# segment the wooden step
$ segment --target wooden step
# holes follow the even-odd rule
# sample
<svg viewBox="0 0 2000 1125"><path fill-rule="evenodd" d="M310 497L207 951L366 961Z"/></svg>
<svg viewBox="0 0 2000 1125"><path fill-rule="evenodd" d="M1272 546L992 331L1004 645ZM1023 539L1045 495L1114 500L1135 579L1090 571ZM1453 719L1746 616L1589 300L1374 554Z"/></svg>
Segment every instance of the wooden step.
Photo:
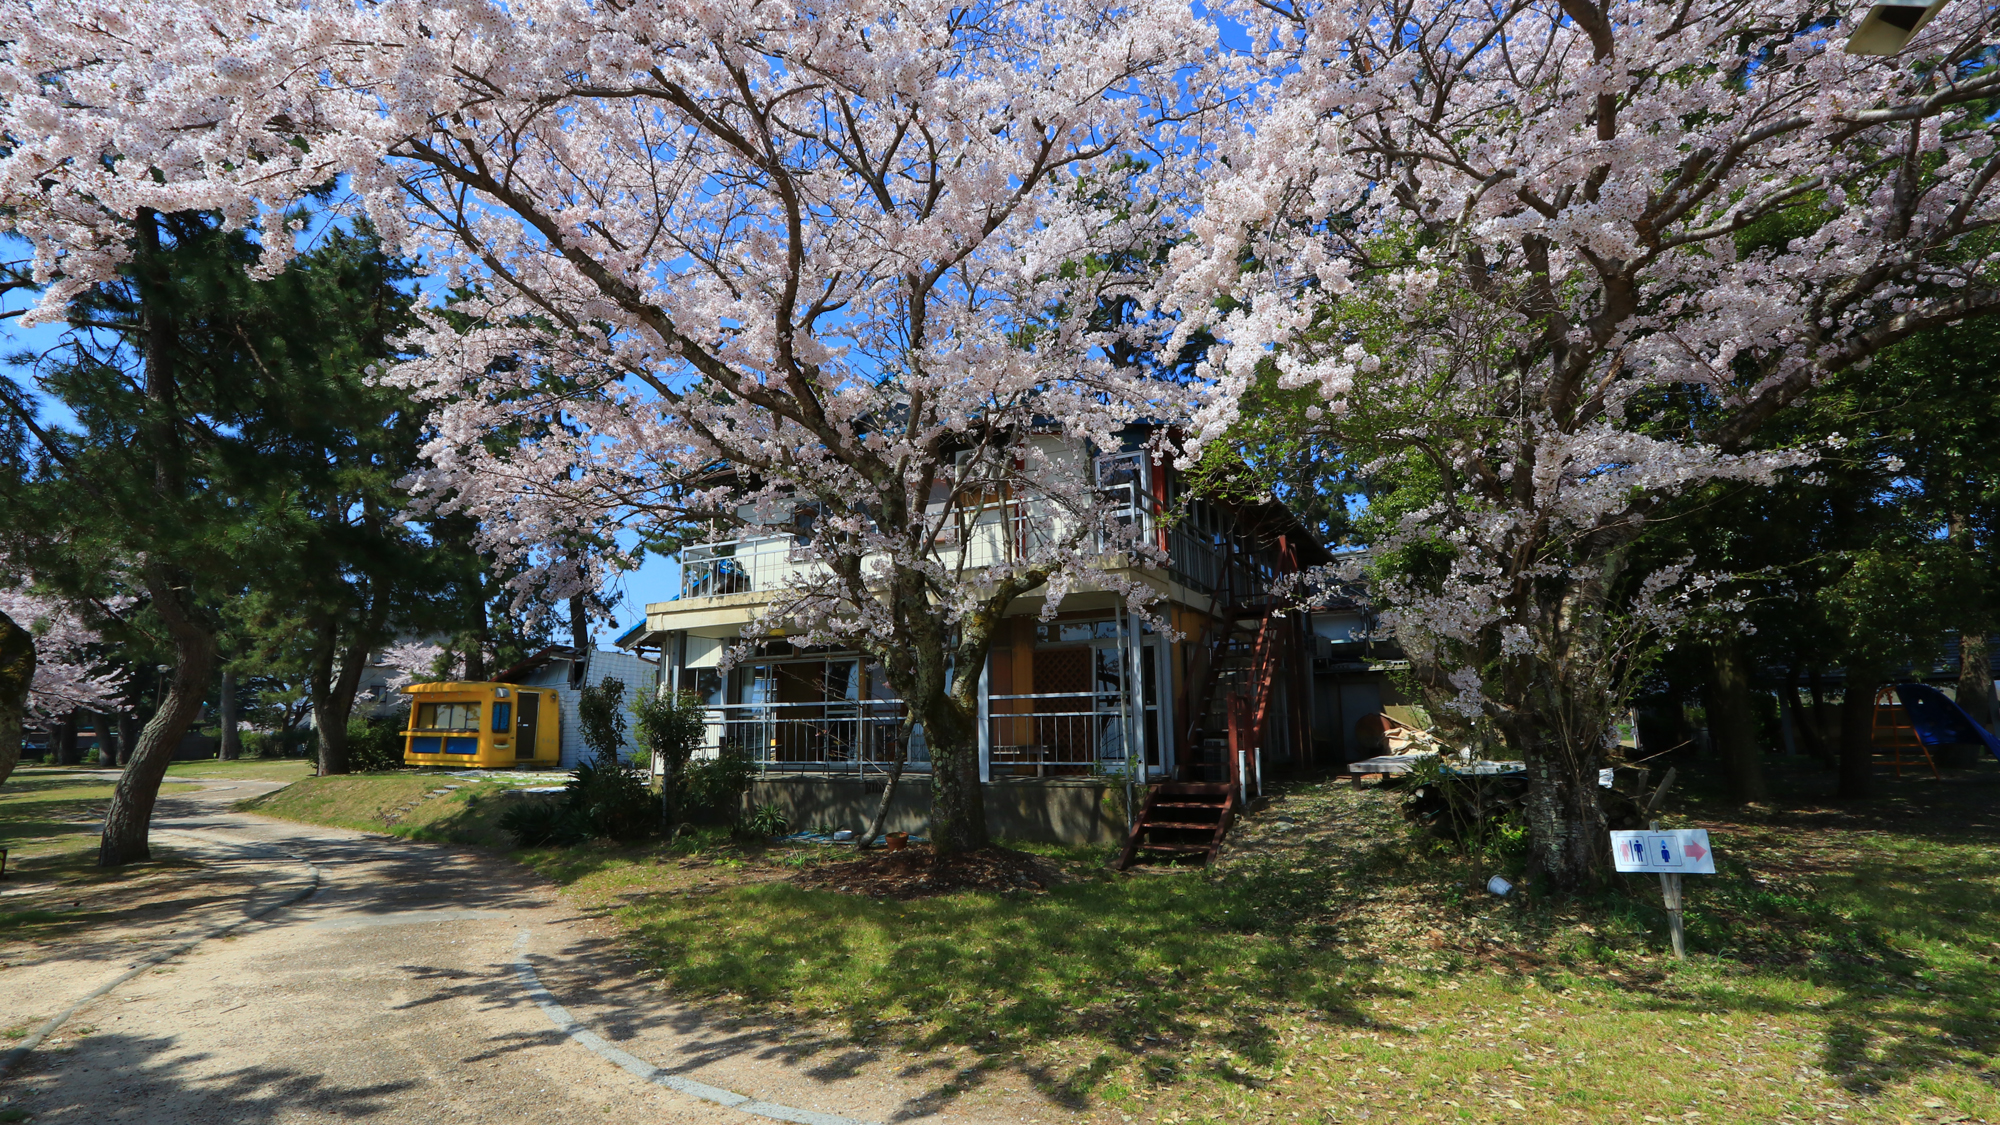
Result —
<svg viewBox="0 0 2000 1125"><path fill-rule="evenodd" d="M1211 802L1155 802L1153 808L1192 808L1218 811L1228 803L1226 798Z"/></svg>
<svg viewBox="0 0 2000 1125"><path fill-rule="evenodd" d="M1161 829L1194 830L1208 832L1213 832L1216 827L1216 822L1145 821L1141 827L1149 829Z"/></svg>

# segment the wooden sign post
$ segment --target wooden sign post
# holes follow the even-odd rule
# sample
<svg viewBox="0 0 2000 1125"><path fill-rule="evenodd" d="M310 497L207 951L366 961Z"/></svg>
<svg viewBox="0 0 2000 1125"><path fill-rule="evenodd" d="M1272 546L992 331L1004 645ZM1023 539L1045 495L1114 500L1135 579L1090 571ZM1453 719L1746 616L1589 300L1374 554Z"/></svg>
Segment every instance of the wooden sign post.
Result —
<svg viewBox="0 0 2000 1125"><path fill-rule="evenodd" d="M1655 819L1647 831L1615 831L1610 834L1616 871L1639 873L1657 873L1660 878L1664 902L1668 916L1672 947L1676 958L1684 958L1684 928L1681 878L1683 874L1714 874L1713 852L1705 829L1661 829Z"/></svg>

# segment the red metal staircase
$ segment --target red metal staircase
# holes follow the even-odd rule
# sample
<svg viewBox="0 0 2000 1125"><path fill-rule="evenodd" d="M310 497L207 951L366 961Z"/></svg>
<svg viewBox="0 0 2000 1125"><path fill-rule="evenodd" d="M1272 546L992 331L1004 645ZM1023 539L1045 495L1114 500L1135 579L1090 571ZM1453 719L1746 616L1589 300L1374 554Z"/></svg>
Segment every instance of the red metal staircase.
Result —
<svg viewBox="0 0 2000 1125"><path fill-rule="evenodd" d="M1190 668L1189 723L1181 745L1179 779L1153 786L1137 816L1116 865L1121 871L1142 860L1214 859L1238 812L1262 793L1261 752L1270 729L1277 677L1295 646L1294 629L1268 594L1249 604L1229 604L1225 592L1217 592L1206 644L1197 648L1196 667ZM1277 551L1280 573L1296 572L1296 558L1287 539L1280 537Z"/></svg>

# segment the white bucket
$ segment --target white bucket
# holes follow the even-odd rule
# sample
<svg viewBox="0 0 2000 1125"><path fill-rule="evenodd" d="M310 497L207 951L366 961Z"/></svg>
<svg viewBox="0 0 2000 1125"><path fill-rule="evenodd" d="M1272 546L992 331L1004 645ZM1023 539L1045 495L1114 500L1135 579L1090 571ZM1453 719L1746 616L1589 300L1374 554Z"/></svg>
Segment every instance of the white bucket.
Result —
<svg viewBox="0 0 2000 1125"><path fill-rule="evenodd" d="M1492 876L1486 885L1488 891L1497 896L1507 896L1513 888L1513 884L1499 875Z"/></svg>

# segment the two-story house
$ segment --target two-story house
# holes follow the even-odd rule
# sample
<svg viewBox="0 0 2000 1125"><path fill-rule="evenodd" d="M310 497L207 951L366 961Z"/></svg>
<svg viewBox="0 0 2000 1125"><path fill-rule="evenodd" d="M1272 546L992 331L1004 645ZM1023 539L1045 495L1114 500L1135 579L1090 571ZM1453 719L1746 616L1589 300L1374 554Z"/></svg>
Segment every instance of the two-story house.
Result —
<svg viewBox="0 0 2000 1125"><path fill-rule="evenodd" d="M1163 829L1139 833L1138 850L1205 852L1227 827L1228 809L1256 799L1270 773L1345 762L1350 742L1344 730L1313 732L1330 714L1314 702L1316 688L1357 704L1362 698L1347 681L1381 679L1361 665L1330 677L1332 657L1354 651L1365 625L1345 606L1317 626L1309 614L1285 611L1271 590L1282 576L1332 559L1287 510L1277 503L1230 504L1187 495L1180 472L1135 450L1074 459L1168 557L1165 568L1136 568L1124 554L1106 554L1103 570L1141 580L1155 592L1154 612L1170 630L1137 619L1111 589L1086 583L1070 592L1046 621L1042 591L1015 600L980 676L979 760L990 826L998 837L1115 841L1146 813L1143 803L1189 806L1162 824L1220 824L1214 831ZM795 826L859 827L874 808L903 708L882 674L859 652L798 648L783 639L744 635L761 608L796 585L809 566L789 535L690 544L681 551L678 596L647 605L645 624L620 642L659 653L663 685L695 692L708 710L709 752L746 753L763 767L753 801L779 803ZM966 549L999 553L1016 537L1038 534L1033 513L995 506L972 521ZM928 805L927 758L918 734L893 825L920 832ZM1379 685L1366 700L1379 709ZM723 655L741 645L731 667Z"/></svg>

